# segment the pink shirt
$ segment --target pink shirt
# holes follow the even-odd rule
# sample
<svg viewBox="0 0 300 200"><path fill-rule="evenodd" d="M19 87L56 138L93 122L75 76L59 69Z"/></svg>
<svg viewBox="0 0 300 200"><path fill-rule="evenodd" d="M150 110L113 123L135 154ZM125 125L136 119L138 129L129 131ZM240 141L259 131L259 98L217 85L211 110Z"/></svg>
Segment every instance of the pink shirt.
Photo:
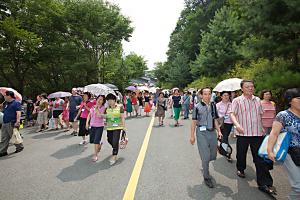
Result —
<svg viewBox="0 0 300 200"><path fill-rule="evenodd" d="M217 103L216 105L217 109L219 118L220 117L224 117L224 123L228 124L232 124L233 123L230 117L230 111L232 106L231 102L225 103L221 101L222 102Z"/></svg>
<svg viewBox="0 0 300 200"><path fill-rule="evenodd" d="M259 98L253 95L251 99L246 98L243 94L241 96L234 99L232 103L232 108L231 112L234 113L239 123L244 130L244 134L237 133L236 135L243 136L264 136L265 134L262 124L262 119L261 117L263 113L262 106Z"/></svg>
<svg viewBox="0 0 300 200"><path fill-rule="evenodd" d="M78 109L81 109L81 113L80 117L83 118L87 118L89 113L89 111L84 107L84 103L86 102L82 102L80 105L80 108ZM88 101L87 103L87 107L92 108L95 104L95 102L93 101Z"/></svg>
<svg viewBox="0 0 300 200"><path fill-rule="evenodd" d="M104 125L104 117L97 116L96 110L96 106L95 106L91 108L90 113L90 126L93 127L103 127ZM99 114L104 114L105 112L105 106L100 107L102 108L98 108L99 112Z"/></svg>
<svg viewBox="0 0 300 200"><path fill-rule="evenodd" d="M263 127L268 128L272 127L273 122L276 116L276 112L275 103L273 102L261 102L261 103L263 110L262 121Z"/></svg>

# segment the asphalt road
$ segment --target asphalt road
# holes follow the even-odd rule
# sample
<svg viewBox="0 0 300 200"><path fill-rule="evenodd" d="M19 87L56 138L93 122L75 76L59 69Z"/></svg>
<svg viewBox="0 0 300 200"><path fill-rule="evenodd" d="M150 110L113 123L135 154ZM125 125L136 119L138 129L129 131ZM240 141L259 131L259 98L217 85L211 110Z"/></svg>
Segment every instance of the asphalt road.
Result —
<svg viewBox="0 0 300 200"><path fill-rule="evenodd" d="M109 162L111 151L110 145L105 141L98 163L92 163L93 145L79 146L81 139L60 131L51 131L39 133L35 133L34 128L27 128L22 130L25 148L23 152L0 158L0 200L19 200L70 199L79 200L83 199L90 200L122 200L125 192L152 117L129 118L126 122L128 131L129 143L126 149L120 150L119 159L115 166L110 167ZM252 157L249 150L246 173L246 179L241 179L235 175L235 162L229 163L219 154L217 160L211 163L210 170L217 187L211 190L204 185L201 173L201 162L196 146L189 145L190 124L188 120L182 121L182 126L175 128L172 119L166 118L164 127L158 127L156 120L151 133L149 144L135 193L135 199L142 200L167 200L187 200L230 199L245 200L250 199L260 200L271 199L256 188L255 169L252 161ZM286 199L287 194L290 189L286 174L280 165L276 166L271 172L278 192L277 199ZM235 155L235 138L229 138L234 150L233 155ZM12 153L15 149L11 146L8 151ZM104 133L102 140L107 139Z"/></svg>

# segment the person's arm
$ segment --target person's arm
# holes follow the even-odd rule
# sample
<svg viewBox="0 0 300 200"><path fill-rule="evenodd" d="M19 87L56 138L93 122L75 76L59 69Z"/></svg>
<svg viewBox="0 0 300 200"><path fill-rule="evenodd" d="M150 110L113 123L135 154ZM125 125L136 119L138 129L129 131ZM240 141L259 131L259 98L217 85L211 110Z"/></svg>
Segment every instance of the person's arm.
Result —
<svg viewBox="0 0 300 200"><path fill-rule="evenodd" d="M123 129L124 130L126 130L125 125L125 118L124 109L122 106L120 112L121 110L121 118Z"/></svg>
<svg viewBox="0 0 300 200"><path fill-rule="evenodd" d="M231 119L233 123L236 127L237 131L242 134L244 134L244 130L241 126L237 120L236 115L232 112L230 115Z"/></svg>
<svg viewBox="0 0 300 200"><path fill-rule="evenodd" d="M80 109L81 107L80 105L78 113L74 119L74 121L78 121L77 120L80 115L82 110Z"/></svg>
<svg viewBox="0 0 300 200"><path fill-rule="evenodd" d="M217 119L214 119L214 124L218 134L218 138L222 139L220 138L223 136L220 128L220 125Z"/></svg>
<svg viewBox="0 0 300 200"><path fill-rule="evenodd" d="M192 120L191 127L191 129L190 142L193 146L195 143L195 131L197 124L197 120Z"/></svg>
<svg viewBox="0 0 300 200"><path fill-rule="evenodd" d="M90 116L91 116L89 112L86 122L86 130L88 130L89 126Z"/></svg>
<svg viewBox="0 0 300 200"><path fill-rule="evenodd" d="M17 114L16 119L15 127L19 127L20 125L21 111L16 111L16 116Z"/></svg>
<svg viewBox="0 0 300 200"><path fill-rule="evenodd" d="M273 161L274 163L275 161L275 156L273 152L273 149L278 137L278 136L280 133L283 127L283 126L280 122L276 121L274 121L272 127L272 128L268 141L267 150L269 159Z"/></svg>

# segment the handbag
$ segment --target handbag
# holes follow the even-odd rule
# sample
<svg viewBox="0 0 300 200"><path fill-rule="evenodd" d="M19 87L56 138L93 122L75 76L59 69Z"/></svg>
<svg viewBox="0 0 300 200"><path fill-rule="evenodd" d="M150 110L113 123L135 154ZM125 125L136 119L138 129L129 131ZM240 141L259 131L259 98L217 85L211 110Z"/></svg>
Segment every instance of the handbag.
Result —
<svg viewBox="0 0 300 200"><path fill-rule="evenodd" d="M23 143L23 140L20 134L18 129L16 128L13 129L12 143L15 144L19 144Z"/></svg>
<svg viewBox="0 0 300 200"><path fill-rule="evenodd" d="M127 136L126 131L122 130L122 134L121 139L119 144L120 148L121 149L125 149L127 145L128 141L128 140Z"/></svg>
<svg viewBox="0 0 300 200"><path fill-rule="evenodd" d="M290 134L287 132L284 132L280 133L275 144L273 148L273 152L275 156L275 160L278 161L283 162L285 159L288 152L290 140ZM269 136L268 134L264 139L259 149L258 154L261 157L266 160L270 160L268 158L267 148Z"/></svg>
<svg viewBox="0 0 300 200"><path fill-rule="evenodd" d="M300 148L298 147L299 148L295 147L290 147L292 148L289 148L288 152L290 155L292 159L296 166L300 166Z"/></svg>

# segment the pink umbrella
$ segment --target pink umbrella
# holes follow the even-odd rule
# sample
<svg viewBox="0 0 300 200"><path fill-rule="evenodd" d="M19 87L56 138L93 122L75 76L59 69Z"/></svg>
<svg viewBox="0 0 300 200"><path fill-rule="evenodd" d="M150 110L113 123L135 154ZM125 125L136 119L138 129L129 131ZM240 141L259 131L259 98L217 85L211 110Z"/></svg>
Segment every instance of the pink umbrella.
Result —
<svg viewBox="0 0 300 200"><path fill-rule="evenodd" d="M130 86L125 89L131 91L136 91L138 89L134 86Z"/></svg>
<svg viewBox="0 0 300 200"><path fill-rule="evenodd" d="M5 92L8 91L12 91L14 94L17 101L22 101L22 95L18 92L15 90L11 88L4 87L0 87L0 93L3 95L5 95Z"/></svg>

